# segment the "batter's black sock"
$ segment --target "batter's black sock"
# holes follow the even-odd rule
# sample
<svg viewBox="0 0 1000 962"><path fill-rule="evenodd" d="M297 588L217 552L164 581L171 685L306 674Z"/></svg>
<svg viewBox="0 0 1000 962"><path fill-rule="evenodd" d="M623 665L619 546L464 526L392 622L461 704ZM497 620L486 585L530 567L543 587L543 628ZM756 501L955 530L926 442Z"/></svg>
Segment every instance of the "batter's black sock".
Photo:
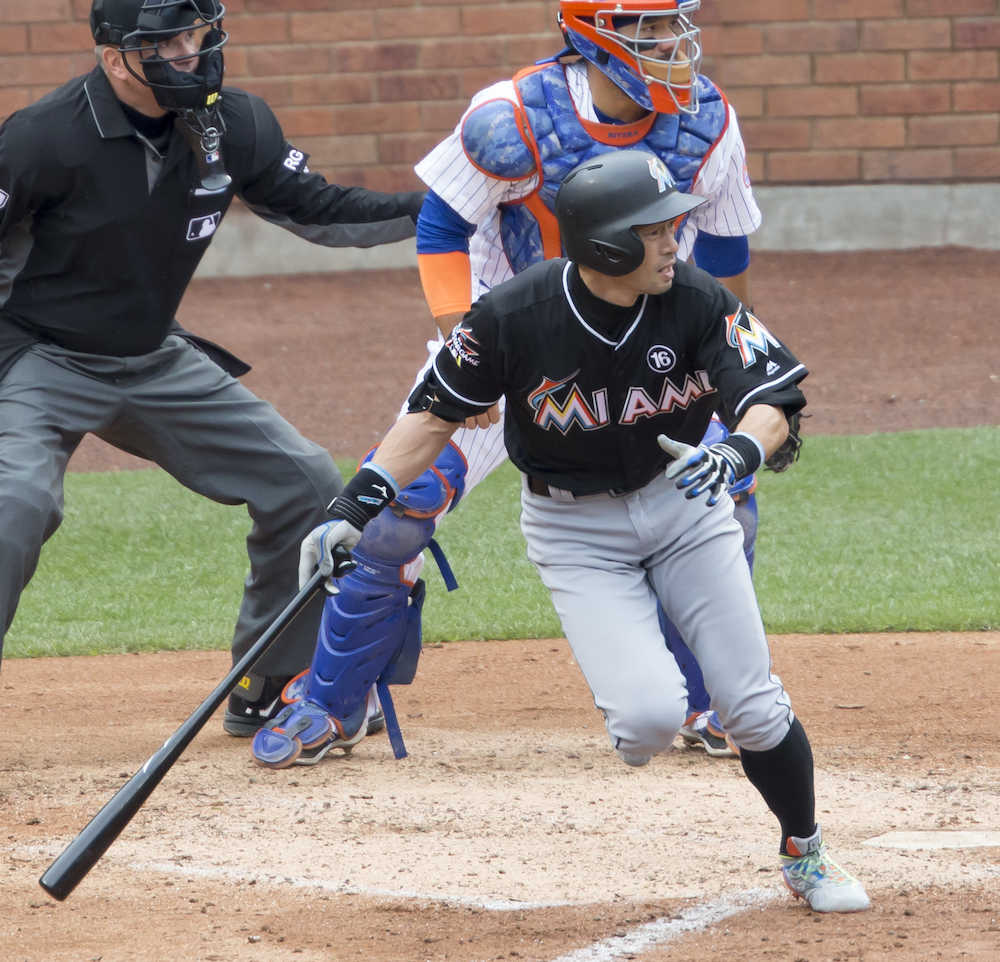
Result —
<svg viewBox="0 0 1000 962"><path fill-rule="evenodd" d="M808 738L800 722L795 718L787 735L775 748L767 751L752 751L741 747L740 759L747 778L760 793L771 811L776 815L782 830L781 854L787 854L786 841L789 836L809 839L816 831L813 758Z"/></svg>

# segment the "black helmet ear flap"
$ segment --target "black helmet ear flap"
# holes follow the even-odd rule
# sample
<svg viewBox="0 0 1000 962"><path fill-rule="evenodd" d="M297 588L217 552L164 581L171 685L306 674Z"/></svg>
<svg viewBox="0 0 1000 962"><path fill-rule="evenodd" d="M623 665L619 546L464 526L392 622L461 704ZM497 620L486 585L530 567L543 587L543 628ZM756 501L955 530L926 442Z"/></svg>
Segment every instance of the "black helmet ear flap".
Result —
<svg viewBox="0 0 1000 962"><path fill-rule="evenodd" d="M631 251L620 245L606 241L590 238L590 244L597 260L606 262L608 268L605 272L613 276L619 267L630 264L634 261L637 255L635 250ZM642 255L641 249L638 254L641 263Z"/></svg>

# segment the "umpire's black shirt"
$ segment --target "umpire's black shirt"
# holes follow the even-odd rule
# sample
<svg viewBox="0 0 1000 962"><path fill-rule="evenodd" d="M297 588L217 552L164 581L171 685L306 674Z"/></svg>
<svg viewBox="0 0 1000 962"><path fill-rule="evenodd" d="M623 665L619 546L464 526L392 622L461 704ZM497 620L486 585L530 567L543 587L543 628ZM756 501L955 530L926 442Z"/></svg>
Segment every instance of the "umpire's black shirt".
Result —
<svg viewBox="0 0 1000 962"><path fill-rule="evenodd" d="M420 194L393 195L333 185L306 167L306 156L287 142L272 111L260 98L234 88L223 88L221 112L226 126L221 156L233 182L225 194L199 197L192 190L199 183L195 156L179 130L173 130L162 154L131 125L102 70L97 67L10 116L0 129L0 377L20 352L39 339L81 352L119 356L145 354L159 346L173 325L175 311L196 268L235 194L258 213L285 226L306 225L308 238L325 244L366 246L413 235ZM334 225L326 232L307 225Z"/></svg>
<svg viewBox="0 0 1000 962"><path fill-rule="evenodd" d="M512 462L522 471L552 486L581 495L604 491L630 491L646 485L670 460L655 441L659 433L698 446L716 409L727 424L735 424L751 406L760 403L784 408L789 416L806 404L798 384L807 374L806 367L716 280L693 265L677 261L672 286L664 294L641 296L631 308L614 307L590 294L572 263L556 259L537 264L488 292L474 304L440 350L424 383L411 394L410 410L428 410L445 420L460 421L506 397L505 443Z"/></svg>

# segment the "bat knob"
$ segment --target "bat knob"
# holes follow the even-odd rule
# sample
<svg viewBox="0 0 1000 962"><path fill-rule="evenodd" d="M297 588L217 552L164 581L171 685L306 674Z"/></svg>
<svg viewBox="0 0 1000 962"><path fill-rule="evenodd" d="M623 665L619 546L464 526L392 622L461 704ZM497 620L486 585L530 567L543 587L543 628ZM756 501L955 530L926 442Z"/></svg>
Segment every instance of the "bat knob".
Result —
<svg viewBox="0 0 1000 962"><path fill-rule="evenodd" d="M336 545L333 550L333 557L334 565L332 573L332 578L340 578L350 573L357 567L357 563L353 560L349 550L342 545Z"/></svg>

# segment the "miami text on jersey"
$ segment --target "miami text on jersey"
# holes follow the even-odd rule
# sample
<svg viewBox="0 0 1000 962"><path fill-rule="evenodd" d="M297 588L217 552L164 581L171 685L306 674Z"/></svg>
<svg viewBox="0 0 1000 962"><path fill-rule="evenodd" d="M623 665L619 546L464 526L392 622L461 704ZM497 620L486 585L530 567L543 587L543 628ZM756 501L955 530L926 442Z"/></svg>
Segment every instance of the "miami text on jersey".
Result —
<svg viewBox="0 0 1000 962"><path fill-rule="evenodd" d="M574 381L561 403L555 396L578 375L578 371L562 379L543 378L542 383L527 396L528 403L534 411L534 424L545 430L554 427L565 435L575 423L585 430L595 430L610 424L607 387L593 391L592 402L588 403L583 393ZM658 399L651 396L645 388L633 386L627 390L619 425L630 425L642 418L670 412L677 408L686 408L695 400L714 391L706 371L701 370L685 377L683 388L679 388L668 378L663 378L663 385Z"/></svg>

